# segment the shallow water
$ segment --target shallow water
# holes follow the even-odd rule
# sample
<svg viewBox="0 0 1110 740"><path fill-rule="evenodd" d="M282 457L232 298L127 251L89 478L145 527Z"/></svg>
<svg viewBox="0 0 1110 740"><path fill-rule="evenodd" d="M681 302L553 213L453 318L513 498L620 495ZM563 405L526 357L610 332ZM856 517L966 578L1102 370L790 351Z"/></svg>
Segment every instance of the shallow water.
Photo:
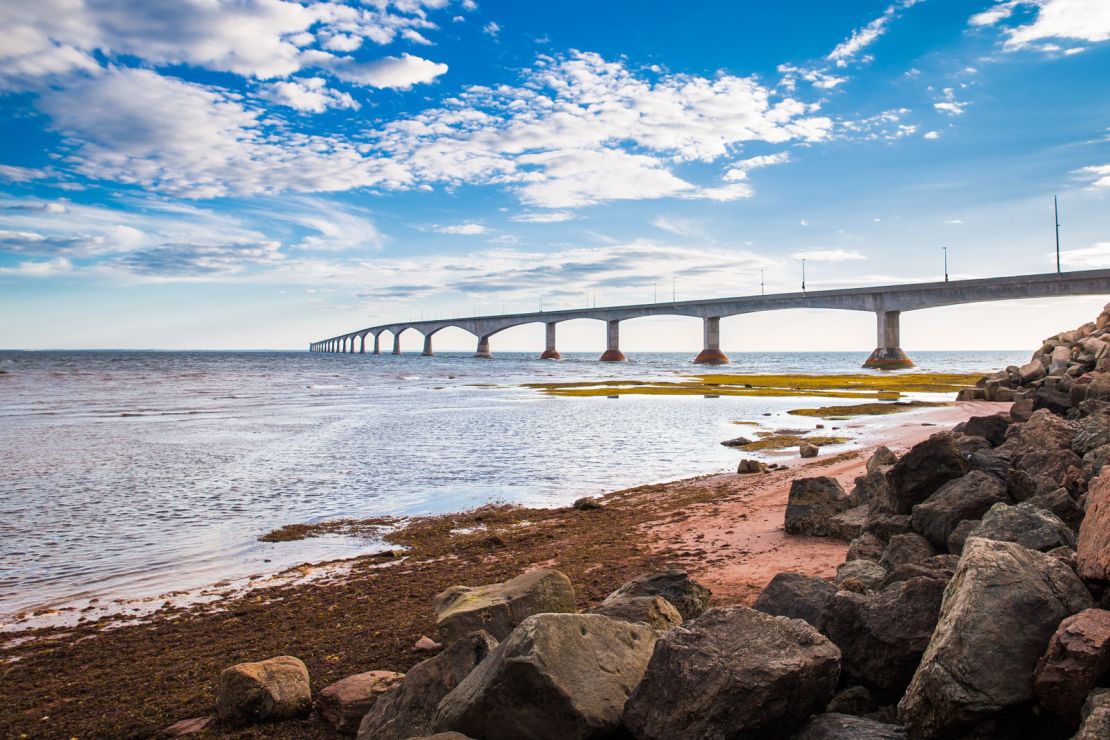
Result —
<svg viewBox="0 0 1110 740"><path fill-rule="evenodd" d="M538 361L533 356L505 354L485 362L466 355L412 356L288 353L144 352L0 352L0 359L0 525L0 620L31 607L81 603L81 599L148 596L281 568L308 560L351 556L377 547L362 538L328 537L297 543L259 543L257 536L283 524L336 518L452 511L497 501L550 506L626 486L731 468L741 454L717 443L748 432L730 422L754 418L769 427L810 427L821 420L782 416L791 408L840 402L803 398L687 397L555 398L519 386L525 382L674 377L697 372L687 354L639 354L626 364L597 363L595 355L571 355L559 363ZM857 353L730 353L733 372L857 372L865 355ZM920 371L989 371L1025 360L1025 352L914 353Z"/></svg>

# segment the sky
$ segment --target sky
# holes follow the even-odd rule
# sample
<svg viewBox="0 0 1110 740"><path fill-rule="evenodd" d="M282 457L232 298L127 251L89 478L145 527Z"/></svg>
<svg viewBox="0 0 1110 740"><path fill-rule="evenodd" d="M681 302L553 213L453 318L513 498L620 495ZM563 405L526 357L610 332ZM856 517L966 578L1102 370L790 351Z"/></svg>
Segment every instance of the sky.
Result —
<svg viewBox="0 0 1110 740"><path fill-rule="evenodd" d="M1110 267L1110 2L1099 0L700 1L336 0L37 0L0 7L0 348L303 349L312 340L398 320L757 294L799 290L804 257L808 290L943 280L945 251L952 280L1055 270L1054 195L1059 197L1063 270ZM1040 338L1093 318L1106 296L974 305L905 313L902 320L905 349L1030 349ZM724 350L871 350L875 317L854 312L788 311L728 318L721 323ZM698 350L702 331L694 318L656 318L622 324L625 350ZM604 324L580 320L560 327L560 350L603 350ZM543 350L541 324L494 336L493 350ZM474 337L454 328L436 335L437 350L473 349ZM405 333L404 348L419 349L419 334Z"/></svg>

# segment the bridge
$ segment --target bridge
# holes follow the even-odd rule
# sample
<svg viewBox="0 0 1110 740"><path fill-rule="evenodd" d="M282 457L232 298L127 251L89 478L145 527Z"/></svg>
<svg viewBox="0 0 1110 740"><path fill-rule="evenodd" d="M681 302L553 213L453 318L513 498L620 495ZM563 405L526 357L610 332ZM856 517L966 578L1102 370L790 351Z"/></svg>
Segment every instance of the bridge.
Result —
<svg viewBox="0 0 1110 740"><path fill-rule="evenodd" d="M899 323L901 312L977 302L1083 295L1110 295L1110 269L886 286L802 292L592 308L559 310L394 323L361 329L310 344L310 352L366 352L366 337L373 337L372 354L381 354L380 336L387 331L393 336L392 354L400 354L400 335L411 328L424 337L423 356L433 356L433 336L449 326L463 329L477 337L476 357L491 358L490 339L497 333L515 326L538 322L546 324L546 346L541 359L560 359L556 344L556 326L561 322L578 319L596 319L607 323L607 346L599 361L625 361L619 342L619 328L621 321L650 316L689 316L703 319L703 348L693 362L705 364L723 364L729 361L720 348L720 318L757 312L799 308L832 309L872 312L877 316L877 345L863 366L867 368L888 369L914 366L901 347Z"/></svg>

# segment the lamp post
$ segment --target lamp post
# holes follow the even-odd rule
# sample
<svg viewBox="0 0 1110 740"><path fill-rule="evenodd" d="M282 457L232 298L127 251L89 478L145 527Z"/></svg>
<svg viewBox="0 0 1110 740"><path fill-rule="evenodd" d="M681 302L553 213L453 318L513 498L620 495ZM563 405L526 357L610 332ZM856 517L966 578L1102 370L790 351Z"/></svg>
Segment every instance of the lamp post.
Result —
<svg viewBox="0 0 1110 740"><path fill-rule="evenodd" d="M949 281L949 277L947 263L947 246L942 247L944 258L944 281L947 282Z"/></svg>
<svg viewBox="0 0 1110 740"><path fill-rule="evenodd" d="M766 272L762 269L760 270L761 276L761 295L765 295L765 291L764 272Z"/></svg>
<svg viewBox="0 0 1110 740"><path fill-rule="evenodd" d="M802 278L801 289L804 294L806 290L806 270L805 272L806 259L802 257L801 263L802 261Z"/></svg>
<svg viewBox="0 0 1110 740"><path fill-rule="evenodd" d="M1056 239L1056 262L1057 274L1061 274L1060 245L1059 233L1060 225L1058 215L1058 199L1054 194L1055 233Z"/></svg>

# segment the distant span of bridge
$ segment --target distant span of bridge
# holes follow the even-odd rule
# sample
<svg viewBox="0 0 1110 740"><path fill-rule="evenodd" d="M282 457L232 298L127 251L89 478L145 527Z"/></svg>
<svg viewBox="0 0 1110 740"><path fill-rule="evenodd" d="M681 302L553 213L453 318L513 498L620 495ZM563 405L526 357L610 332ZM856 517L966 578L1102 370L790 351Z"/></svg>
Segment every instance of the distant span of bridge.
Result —
<svg viewBox="0 0 1110 740"><path fill-rule="evenodd" d="M883 369L909 367L914 364L901 348L899 323L902 312L953 305L1006 300L1084 295L1110 295L1110 269L1084 271L803 292L617 306L559 310L392 323L365 328L311 343L310 352L366 353L368 335L373 338L371 353L381 354L380 336L387 331L393 336L392 354L400 354L400 336L411 328L424 337L423 356L434 355L432 339L437 332L450 327L461 328L477 337L476 358L491 358L490 339L499 332L517 326L538 322L546 324L546 347L540 358L560 359L556 343L556 326L561 322L579 319L596 319L607 323L607 347L599 360L609 362L626 360L619 343L619 329L621 321L652 316L689 316L703 319L703 348L693 362L705 364L726 364L729 358L720 350L720 320L729 316L795 308L830 309L873 312L877 317L877 343L863 367Z"/></svg>

